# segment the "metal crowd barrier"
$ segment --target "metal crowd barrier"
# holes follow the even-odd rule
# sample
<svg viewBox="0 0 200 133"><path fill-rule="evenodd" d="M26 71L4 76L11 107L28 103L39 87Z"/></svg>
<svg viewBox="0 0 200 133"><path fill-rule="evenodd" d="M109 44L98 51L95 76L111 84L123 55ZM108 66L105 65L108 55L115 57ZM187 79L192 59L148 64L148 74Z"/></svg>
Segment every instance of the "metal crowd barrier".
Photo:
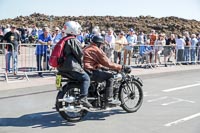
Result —
<svg viewBox="0 0 200 133"><path fill-rule="evenodd" d="M184 49L179 49L175 46L164 46L158 45L154 46L146 45L141 45L141 44L133 47L133 57L131 57L131 65L139 67L145 67L153 68L156 66L162 66L166 64L168 65L189 64L199 64L200 62L200 47L186 47L185 45ZM17 62L17 72L19 73L23 73L28 81L28 75L32 73L53 73L57 70L51 70L54 68L51 68L48 64L48 60L50 56L52 49L52 45L50 48L46 45L36 44L20 44L17 48L18 55ZM12 62L10 63L11 69L10 73L6 70L7 66L6 58L5 58L8 53L6 49L3 49L8 45L10 45L13 50L14 46L12 44L8 43L0 43L3 52L0 55L0 74L6 75L5 76L5 78L8 82L8 74L14 74L14 60L12 59L11 58ZM168 61L166 57L169 53L171 55L170 60L172 61ZM16 51L12 50L12 54L13 56ZM145 50L143 49L150 48L149 49L145 51ZM124 57L122 55L122 61ZM123 49L122 54L124 51ZM127 61L125 62L128 62L128 58Z"/></svg>
<svg viewBox="0 0 200 133"><path fill-rule="evenodd" d="M0 75L6 76L5 77L5 79L8 83L8 74L14 74L14 58L13 60L14 52L14 48L13 44L9 43L0 43L0 49L1 47L0 52ZM11 46L12 50L13 51L8 51L8 47ZM17 66L16 67L17 69Z"/></svg>
<svg viewBox="0 0 200 133"><path fill-rule="evenodd" d="M131 65L143 67L148 67L152 68L156 66L162 66L166 64L166 66L169 65L195 65L200 64L200 47L197 46L193 47L189 46L185 46L182 48L178 48L177 46L173 46L165 45L166 46L158 45L137 45L133 47L133 59L131 63ZM142 50L144 50L145 51L143 53ZM167 59L170 57L170 60ZM146 52L144 49L146 48Z"/></svg>
<svg viewBox="0 0 200 133"><path fill-rule="evenodd" d="M47 47L47 46L39 44L21 44L17 46L17 50L16 51L12 51L12 56L17 51L17 64L16 68L17 68L15 72L19 75L21 74L25 76L28 81L28 75L38 73L50 73L55 72L54 68L51 68L48 64L48 60L50 56L52 50L51 47L46 49L43 47ZM7 51L8 50L4 49L6 45L11 45L12 47L13 50L14 47L12 44L8 43L0 43L0 46L2 46L2 51L3 51L0 55L0 74L6 75L5 76L5 78L8 83L8 76L12 74L12 76L16 76L14 72L14 61L12 57L11 59L12 61L10 65L10 72L6 69L8 65L7 66L6 57ZM40 56L37 56L36 49L39 45ZM38 65L39 62L42 65Z"/></svg>
<svg viewBox="0 0 200 133"><path fill-rule="evenodd" d="M52 51L52 46L48 47L47 45L35 44L20 44L18 48L19 48L20 54L18 60L19 61L18 66L18 70L27 73L33 73L31 72L37 73L41 72L41 73L45 72L44 73L52 72L52 68L50 67L48 63L50 56L50 55Z"/></svg>

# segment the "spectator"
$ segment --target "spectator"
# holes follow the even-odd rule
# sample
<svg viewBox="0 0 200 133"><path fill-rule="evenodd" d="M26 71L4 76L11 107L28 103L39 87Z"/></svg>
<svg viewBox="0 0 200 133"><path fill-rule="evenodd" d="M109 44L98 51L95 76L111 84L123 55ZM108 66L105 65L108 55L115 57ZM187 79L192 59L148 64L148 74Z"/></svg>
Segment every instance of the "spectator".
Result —
<svg viewBox="0 0 200 133"><path fill-rule="evenodd" d="M101 31L101 36L105 39L106 32L105 31Z"/></svg>
<svg viewBox="0 0 200 133"><path fill-rule="evenodd" d="M38 38L38 28L34 25L32 26L31 35L30 34L29 39L30 43L35 43L35 42Z"/></svg>
<svg viewBox="0 0 200 133"><path fill-rule="evenodd" d="M3 35L4 37L3 30L3 29L0 25L0 44L3 40ZM1 44L0 48L2 46Z"/></svg>
<svg viewBox="0 0 200 133"><path fill-rule="evenodd" d="M191 37L191 50L190 48L191 52L190 50L191 58L191 64L195 64L195 61L196 49L198 41L195 34L192 34Z"/></svg>
<svg viewBox="0 0 200 133"><path fill-rule="evenodd" d="M28 43L28 41L25 27L23 26L17 30L21 31L20 32L21 36L21 42L24 43Z"/></svg>
<svg viewBox="0 0 200 133"><path fill-rule="evenodd" d="M116 64L118 59L120 61L117 63L122 64L123 64L123 60L121 60L121 56L124 56L122 55L121 54L121 53L125 45L127 45L127 40L125 36L123 35L125 34L122 30L117 37L115 42L114 57L114 61Z"/></svg>
<svg viewBox="0 0 200 133"><path fill-rule="evenodd" d="M163 50L164 58L164 62L166 62L166 58L168 57L167 63L168 62L172 62L170 59L173 53L173 50L176 44L175 36L176 35L172 34L171 35L166 41L166 46L168 47L164 47L164 52Z"/></svg>
<svg viewBox="0 0 200 133"><path fill-rule="evenodd" d="M137 39L137 44L140 44L138 45L143 44L144 44L144 43L146 40L146 38L143 32L141 31L140 31L138 36Z"/></svg>
<svg viewBox="0 0 200 133"><path fill-rule="evenodd" d="M181 36L179 33L178 38L176 41L177 56L177 63L179 64L183 62L184 60L184 51L185 41L182 36L182 34Z"/></svg>
<svg viewBox="0 0 200 133"><path fill-rule="evenodd" d="M84 38L82 32L80 34L75 37L80 41L81 45L81 46L83 49L85 45Z"/></svg>
<svg viewBox="0 0 200 133"><path fill-rule="evenodd" d="M53 49L55 45L59 42L62 37L62 33L61 35L60 30L58 27L56 27L54 33L52 34L53 44L52 49Z"/></svg>
<svg viewBox="0 0 200 133"><path fill-rule="evenodd" d="M11 45L6 45L6 72L10 72L10 62L11 56L12 56L14 64L13 63L14 67L13 69L12 67L15 76L17 74L17 70L18 56L18 49L20 42L21 44L20 40L21 40L19 33L18 35L18 32L16 32L16 26L14 25L11 26L11 31L7 32L4 37L4 39L3 37L4 42L13 44Z"/></svg>
<svg viewBox="0 0 200 133"><path fill-rule="evenodd" d="M0 36L3 36L4 35L3 32L1 25L0 27Z"/></svg>
<svg viewBox="0 0 200 133"><path fill-rule="evenodd" d="M43 68L49 70L49 63L48 65L50 53L49 48L52 43L52 37L49 32L50 32L49 28L47 27L46 26L43 30L43 33L39 36L39 40L38 41L39 45L36 46L36 54L37 68L38 74L40 77L44 77L43 76L41 71L43 70L42 67L41 63L42 59L43 56Z"/></svg>
<svg viewBox="0 0 200 133"><path fill-rule="evenodd" d="M92 33L87 35L85 38L85 44L89 45L91 42L92 37L96 35L100 35L101 33L100 34L100 30L99 26L94 26L93 30L92 28Z"/></svg>
<svg viewBox="0 0 200 133"><path fill-rule="evenodd" d="M155 31L156 30L151 30L151 33L149 34L150 44L152 47L154 47L152 46L156 43L155 42L158 38L157 39L157 35ZM154 59L152 57L153 52L152 54L151 52L150 57L150 63L153 63ZM155 63L156 63L156 62L155 61Z"/></svg>
<svg viewBox="0 0 200 133"><path fill-rule="evenodd" d="M151 30L150 37L149 35L150 39L150 45L154 45L157 37L157 35L155 31L156 30Z"/></svg>
<svg viewBox="0 0 200 133"><path fill-rule="evenodd" d="M134 48L134 54L136 51L135 52L136 48L137 47L133 47L137 44L137 35L136 35L134 30L131 28L129 31L129 36L128 34L127 39L128 45L125 46L124 57L124 63L126 66L127 55L128 57L128 65L130 65L130 61L132 56L132 52Z"/></svg>
<svg viewBox="0 0 200 133"><path fill-rule="evenodd" d="M6 24L6 27L3 32L4 32L4 36L7 32L11 31L10 25L8 24Z"/></svg>
<svg viewBox="0 0 200 133"><path fill-rule="evenodd" d="M168 58L168 62L171 62L170 59L173 53L173 47L176 45L175 36L174 34L171 34L170 39L169 37L166 41L166 47L165 45L163 53L164 55L164 63L167 64L166 61L167 56Z"/></svg>
<svg viewBox="0 0 200 133"><path fill-rule="evenodd" d="M61 34L62 38L66 36L66 33L64 29L62 29Z"/></svg>
<svg viewBox="0 0 200 133"><path fill-rule="evenodd" d="M184 55L184 60L186 63L184 64L188 65L189 64L190 50L191 43L191 39L189 35L189 32L184 32L185 37L184 35L185 44Z"/></svg>
<svg viewBox="0 0 200 133"><path fill-rule="evenodd" d="M143 65L144 61L145 59L146 61L146 65L147 63L146 68L150 67L149 62L150 64L149 58L150 60L150 53L152 53L154 53L152 47L150 45L150 40L149 39L145 41L144 46L142 43L139 48L140 57L139 61L140 60ZM153 54L153 58L154 58L154 54Z"/></svg>
<svg viewBox="0 0 200 133"><path fill-rule="evenodd" d="M38 37L43 33L43 29L41 27L39 28L38 29Z"/></svg>
<svg viewBox="0 0 200 133"><path fill-rule="evenodd" d="M105 47L104 45L103 49L107 56L112 62L113 60L114 53L113 55L115 44L115 38L113 34L113 30L114 29L110 28L109 27L108 32L105 36Z"/></svg>
<svg viewBox="0 0 200 133"><path fill-rule="evenodd" d="M197 38L198 42L198 45L197 43L198 47L197 49L198 53L197 51L198 60L197 58L199 64L200 62L200 33L198 36L198 40Z"/></svg>

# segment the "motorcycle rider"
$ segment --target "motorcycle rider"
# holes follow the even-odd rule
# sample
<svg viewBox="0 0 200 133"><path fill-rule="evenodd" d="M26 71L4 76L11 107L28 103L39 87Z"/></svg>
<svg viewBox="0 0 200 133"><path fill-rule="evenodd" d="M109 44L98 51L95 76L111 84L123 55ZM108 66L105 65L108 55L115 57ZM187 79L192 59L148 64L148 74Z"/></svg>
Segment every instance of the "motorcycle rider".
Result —
<svg viewBox="0 0 200 133"><path fill-rule="evenodd" d="M77 22L73 21L69 21L64 24L64 29L68 37L69 36L74 36L75 38L70 39L65 42L65 45L63 50L63 54L66 57L62 63L61 63L62 65L57 68L59 72L62 75L68 75L73 79L79 81L81 86L80 91L80 95L79 100L82 105L88 108L92 107L92 105L88 102L87 97L88 93L88 89L90 85L90 78L88 74L84 71L82 67L83 63L82 61L83 54L80 42L76 39L76 36L80 34L82 29L80 24Z"/></svg>
<svg viewBox="0 0 200 133"><path fill-rule="evenodd" d="M126 66L122 66L122 65L111 62L101 48L105 42L103 37L99 35L95 35L92 39L92 43L87 47L83 50L84 54L83 61L85 70L91 72L91 80L98 82L106 81L106 93L105 95L107 104L118 105L120 104L120 101L116 99L113 98L113 88L114 78L113 74L109 71L101 68L108 68L112 70L121 71L122 69L125 71L131 71L131 68Z"/></svg>

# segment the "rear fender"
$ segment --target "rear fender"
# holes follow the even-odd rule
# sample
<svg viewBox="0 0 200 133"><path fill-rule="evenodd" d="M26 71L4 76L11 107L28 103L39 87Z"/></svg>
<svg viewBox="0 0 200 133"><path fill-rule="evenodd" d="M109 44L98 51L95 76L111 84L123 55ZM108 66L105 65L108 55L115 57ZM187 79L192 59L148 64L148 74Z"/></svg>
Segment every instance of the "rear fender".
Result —
<svg viewBox="0 0 200 133"><path fill-rule="evenodd" d="M62 90L59 91L63 91L66 92L68 90L66 89L75 88L80 88L82 86L78 83L80 82L69 82L62 87Z"/></svg>

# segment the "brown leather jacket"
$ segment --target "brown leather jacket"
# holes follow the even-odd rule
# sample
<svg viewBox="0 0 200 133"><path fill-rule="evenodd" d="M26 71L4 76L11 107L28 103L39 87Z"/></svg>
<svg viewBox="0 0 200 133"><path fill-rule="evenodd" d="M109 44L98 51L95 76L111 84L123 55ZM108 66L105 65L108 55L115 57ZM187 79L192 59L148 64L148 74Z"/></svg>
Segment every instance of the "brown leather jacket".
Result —
<svg viewBox="0 0 200 133"><path fill-rule="evenodd" d="M94 44L91 44L83 50L84 55L83 58L84 69L91 70L95 70L101 67L101 66L109 68L113 70L121 71L122 67L123 66L112 62L109 60L104 52Z"/></svg>

